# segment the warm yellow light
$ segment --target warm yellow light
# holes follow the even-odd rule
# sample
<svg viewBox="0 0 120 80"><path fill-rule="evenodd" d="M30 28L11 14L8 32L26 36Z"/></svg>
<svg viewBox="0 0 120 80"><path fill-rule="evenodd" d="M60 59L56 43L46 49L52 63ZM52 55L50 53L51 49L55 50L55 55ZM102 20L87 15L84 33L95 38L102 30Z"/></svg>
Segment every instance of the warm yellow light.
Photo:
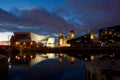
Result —
<svg viewBox="0 0 120 80"><path fill-rule="evenodd" d="M91 61L94 61L95 58L92 54L91 57Z"/></svg>
<svg viewBox="0 0 120 80"><path fill-rule="evenodd" d="M19 56L15 56L16 60L18 57Z"/></svg>
<svg viewBox="0 0 120 80"><path fill-rule="evenodd" d="M17 45L21 43L19 42L14 43Z"/></svg>
<svg viewBox="0 0 120 80"><path fill-rule="evenodd" d="M25 54L23 57L24 58L26 58Z"/></svg>
<svg viewBox="0 0 120 80"><path fill-rule="evenodd" d="M92 33L90 36L91 39L94 39L94 35Z"/></svg>
<svg viewBox="0 0 120 80"><path fill-rule="evenodd" d="M30 56L31 60L33 57L31 54Z"/></svg>
<svg viewBox="0 0 120 80"><path fill-rule="evenodd" d="M20 57L16 58L19 60L20 60Z"/></svg>
<svg viewBox="0 0 120 80"><path fill-rule="evenodd" d="M74 57L70 57L70 62L73 63L75 62L75 58Z"/></svg>
<svg viewBox="0 0 120 80"><path fill-rule="evenodd" d="M30 45L33 45L33 42L30 42Z"/></svg>
<svg viewBox="0 0 120 80"><path fill-rule="evenodd" d="M26 42L24 42L23 45L26 45Z"/></svg>

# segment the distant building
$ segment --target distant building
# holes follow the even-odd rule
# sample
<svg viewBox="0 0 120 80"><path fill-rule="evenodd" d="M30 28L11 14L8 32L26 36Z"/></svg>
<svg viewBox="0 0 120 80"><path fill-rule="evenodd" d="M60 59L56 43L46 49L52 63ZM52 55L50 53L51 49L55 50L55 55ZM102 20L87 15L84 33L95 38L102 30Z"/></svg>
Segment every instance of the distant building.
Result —
<svg viewBox="0 0 120 80"><path fill-rule="evenodd" d="M69 46L71 45L66 42L69 40L75 38L75 34L73 30L71 30L69 34L70 35L65 36L64 37L62 32L59 32L58 41L58 46L61 47Z"/></svg>
<svg viewBox="0 0 120 80"><path fill-rule="evenodd" d="M119 43L120 45L120 25L116 26L114 26L100 29L99 32L99 39L101 43L117 43L118 44Z"/></svg>
<svg viewBox="0 0 120 80"><path fill-rule="evenodd" d="M94 38L94 34L92 30L90 30L89 33L82 36L71 39L66 42L68 43L72 46L70 47L84 47L85 45L85 47L90 45L93 44Z"/></svg>
<svg viewBox="0 0 120 80"><path fill-rule="evenodd" d="M45 37L47 36L40 35L30 32L14 32L14 35L12 36L10 42L11 40L11 45L17 46L18 45L22 45L24 47L28 47L31 46L29 47L35 46L33 47L38 46L42 46L42 47L47 45L49 38ZM52 43L53 43L53 42L52 41Z"/></svg>
<svg viewBox="0 0 120 80"><path fill-rule="evenodd" d="M48 38L47 45L45 46L50 47L55 47L55 38L51 37L53 38Z"/></svg>

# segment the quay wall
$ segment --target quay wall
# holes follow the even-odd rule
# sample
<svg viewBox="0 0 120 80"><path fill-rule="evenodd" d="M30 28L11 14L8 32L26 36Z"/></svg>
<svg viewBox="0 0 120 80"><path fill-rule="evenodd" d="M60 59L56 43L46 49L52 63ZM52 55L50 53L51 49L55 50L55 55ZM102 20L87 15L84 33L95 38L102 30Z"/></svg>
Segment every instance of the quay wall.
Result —
<svg viewBox="0 0 120 80"><path fill-rule="evenodd" d="M0 55L0 80L7 80L8 78L8 60L6 56L2 55Z"/></svg>

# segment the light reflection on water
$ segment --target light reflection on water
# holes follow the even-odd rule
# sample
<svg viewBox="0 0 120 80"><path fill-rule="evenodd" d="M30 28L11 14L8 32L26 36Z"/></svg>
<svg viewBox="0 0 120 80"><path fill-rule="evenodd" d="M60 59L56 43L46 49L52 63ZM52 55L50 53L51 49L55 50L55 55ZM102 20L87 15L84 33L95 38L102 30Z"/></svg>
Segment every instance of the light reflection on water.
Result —
<svg viewBox="0 0 120 80"><path fill-rule="evenodd" d="M49 59L53 59L57 57L58 56L53 53L48 53L46 54L36 54L35 58L31 59L30 64L30 65L34 65L42 61Z"/></svg>
<svg viewBox="0 0 120 80"><path fill-rule="evenodd" d="M10 80L83 80L84 76L82 75L84 75L85 65L84 61L81 60L71 56L69 56L65 54L60 53L56 54L52 53L49 53L45 54L36 54L33 58L29 59L26 57L29 62L25 63L24 62L22 63L18 61L17 63L17 61L13 63L11 62L12 63L12 67L9 70L9 76ZM21 58L15 58L16 56L13 57L16 59L21 60L20 59L24 59L20 61L24 61L26 60L24 58L20 57ZM25 65L28 64L28 66Z"/></svg>
<svg viewBox="0 0 120 80"><path fill-rule="evenodd" d="M8 65L10 66L9 71L9 80L91 80L117 80L118 77L118 80L120 75L115 75L120 73L120 68L119 70L120 64L120 58L117 56L120 54L116 54L114 53L107 55L109 54L102 54L102 53L95 55L94 54L90 55L84 55L78 54L78 55L74 57L66 54L60 53L54 54L56 53L48 53L44 54L36 54L24 55L26 54L20 55L11 56L10 61L12 65ZM107 76L112 76L110 77L105 77ZM13 58L15 59L12 59Z"/></svg>

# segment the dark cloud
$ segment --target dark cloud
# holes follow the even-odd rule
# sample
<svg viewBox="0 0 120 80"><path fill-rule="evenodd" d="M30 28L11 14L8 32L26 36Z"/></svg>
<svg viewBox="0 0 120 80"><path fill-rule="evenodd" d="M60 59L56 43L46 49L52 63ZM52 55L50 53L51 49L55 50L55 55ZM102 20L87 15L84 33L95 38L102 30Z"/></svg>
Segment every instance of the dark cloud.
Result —
<svg viewBox="0 0 120 80"><path fill-rule="evenodd" d="M1 9L0 12L1 16L0 14L0 22L1 26L5 26L1 28L4 28L7 32L7 30L10 31L29 31L39 33L45 32L45 30L48 34L57 33L57 35L59 30L64 30L64 31L66 30L73 29L74 26L73 25L68 23L61 17L54 13L51 13L45 10L46 9L39 8L35 8L27 10L20 10L16 8L14 8L9 12L5 11Z"/></svg>
<svg viewBox="0 0 120 80"><path fill-rule="evenodd" d="M71 29L75 30L75 31L78 35L82 33L86 33L89 29L92 29L96 32L94 33L98 33L98 30L103 27L107 27L120 24L120 11L119 9L120 5L120 0L82 0L65 0L64 3L54 8L56 10L51 10L50 12L43 8L37 8L39 7L24 10L20 10L14 7L10 12L0 9L0 23L1 29L0 31L29 31L47 35L57 35L59 30L61 30L66 33L68 33Z"/></svg>
<svg viewBox="0 0 120 80"><path fill-rule="evenodd" d="M99 28L111 26L115 25L119 25L120 23L120 12L119 7L120 7L119 3L120 5L120 0L108 0L110 1L106 0L70 0L66 1L63 5L59 7L56 11L58 13L63 17L65 16L70 17L65 20L69 21L67 22L72 21L75 25L77 20L78 26L78 27L82 27L78 29L80 29L80 31L87 32L89 28L90 29L94 29L97 34L99 29Z"/></svg>

